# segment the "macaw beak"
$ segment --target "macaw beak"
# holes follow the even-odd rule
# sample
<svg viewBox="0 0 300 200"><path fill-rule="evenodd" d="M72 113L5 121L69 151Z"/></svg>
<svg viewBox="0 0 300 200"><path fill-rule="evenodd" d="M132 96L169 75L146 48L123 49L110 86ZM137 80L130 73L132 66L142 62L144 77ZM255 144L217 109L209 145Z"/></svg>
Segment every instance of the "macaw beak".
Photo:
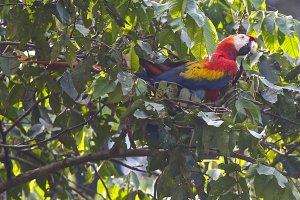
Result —
<svg viewBox="0 0 300 200"><path fill-rule="evenodd" d="M248 54L248 53L252 53L256 52L257 48L256 38L251 36L249 36L250 40L249 38L249 42L238 51L238 56L242 56Z"/></svg>

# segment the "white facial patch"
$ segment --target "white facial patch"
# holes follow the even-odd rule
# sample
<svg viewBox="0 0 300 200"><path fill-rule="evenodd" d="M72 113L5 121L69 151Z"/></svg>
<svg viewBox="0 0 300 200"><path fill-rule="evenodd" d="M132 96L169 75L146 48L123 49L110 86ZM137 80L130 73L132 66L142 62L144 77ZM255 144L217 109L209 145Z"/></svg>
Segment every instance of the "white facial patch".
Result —
<svg viewBox="0 0 300 200"><path fill-rule="evenodd" d="M251 41L251 44L250 53L255 53L257 50L258 46L256 42L255 41Z"/></svg>
<svg viewBox="0 0 300 200"><path fill-rule="evenodd" d="M238 34L234 37L233 41L234 39L234 45L236 50L239 51L243 46L247 45L250 39L247 35L243 34Z"/></svg>

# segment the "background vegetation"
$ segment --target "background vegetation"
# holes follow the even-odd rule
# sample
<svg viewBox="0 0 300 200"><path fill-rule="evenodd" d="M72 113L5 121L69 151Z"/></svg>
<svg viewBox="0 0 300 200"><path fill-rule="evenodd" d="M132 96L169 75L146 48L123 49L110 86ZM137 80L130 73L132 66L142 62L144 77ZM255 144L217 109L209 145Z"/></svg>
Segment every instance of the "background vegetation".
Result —
<svg viewBox="0 0 300 200"><path fill-rule="evenodd" d="M67 0L51 1L29 0L22 2L3 0L0 5L1 22L0 63L0 126L1 140L0 191L5 196L16 199L26 198L39 199L47 197L66 199L162 199L167 196L176 199L279 199L300 199L299 190L300 164L299 159L300 145L299 86L299 51L300 23L291 17L272 11L267 11L265 0L213 0L209 1L181 0L152 1L148 0ZM133 73L140 71L139 57L156 62L175 60L197 60L213 52L219 40L234 33L246 33L258 38L259 52L244 61L245 73L236 86L230 85L222 91L222 98L216 102L199 101L187 90L173 84L160 83L157 90L148 86L145 82L135 77ZM58 68L30 63L20 64L20 60L65 61L71 65L77 58L79 62L76 68ZM96 64L104 67L100 73L91 68Z"/></svg>

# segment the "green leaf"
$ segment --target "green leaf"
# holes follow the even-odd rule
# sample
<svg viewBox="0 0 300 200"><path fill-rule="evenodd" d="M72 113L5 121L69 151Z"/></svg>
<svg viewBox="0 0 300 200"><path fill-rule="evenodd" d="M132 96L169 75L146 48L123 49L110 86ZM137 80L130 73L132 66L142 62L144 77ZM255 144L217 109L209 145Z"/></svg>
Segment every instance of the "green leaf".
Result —
<svg viewBox="0 0 300 200"><path fill-rule="evenodd" d="M129 66L132 72L134 72L134 73L138 71L139 69L139 58L135 51L135 44L133 41L130 45L129 56Z"/></svg>
<svg viewBox="0 0 300 200"><path fill-rule="evenodd" d="M60 42L55 42L52 47L51 52L51 61L56 61L60 53L63 46L61 45L63 45L62 42L58 41Z"/></svg>
<svg viewBox="0 0 300 200"><path fill-rule="evenodd" d="M24 85L18 85L16 84L9 92L8 101L9 105L13 105L21 100L22 96L24 95L25 89L23 86Z"/></svg>
<svg viewBox="0 0 300 200"><path fill-rule="evenodd" d="M195 0L187 0L186 13L188 13L193 19L198 26L199 27L203 27L201 26L205 25L205 20L206 20L205 16L203 12L199 12L198 9L198 8L197 4Z"/></svg>
<svg viewBox="0 0 300 200"><path fill-rule="evenodd" d="M195 58L199 60L203 59L207 54L206 44L205 42L204 33L203 29L199 28L192 18L188 16L187 15L186 22L187 32L191 40L191 51Z"/></svg>
<svg viewBox="0 0 300 200"><path fill-rule="evenodd" d="M300 58L299 51L298 47L299 41L298 37L293 33L291 36L285 36L284 39L283 43L281 43L281 49L290 56L295 59Z"/></svg>
<svg viewBox="0 0 300 200"><path fill-rule="evenodd" d="M296 20L294 20L294 30L298 37L299 40L300 37L300 22Z"/></svg>
<svg viewBox="0 0 300 200"><path fill-rule="evenodd" d="M257 9L258 10L262 8L265 8L265 0L251 0L252 3L256 10Z"/></svg>
<svg viewBox="0 0 300 200"><path fill-rule="evenodd" d="M282 16L278 16L275 21L276 21L277 27L278 25L279 30L288 36L291 37L293 36L292 31L292 30L294 23L292 16L284 16L280 15Z"/></svg>
<svg viewBox="0 0 300 200"><path fill-rule="evenodd" d="M134 85L134 77L136 76L130 73L125 72L121 72L119 73L118 73L117 77L119 82L121 83L123 95L127 95L130 91L131 92Z"/></svg>
<svg viewBox="0 0 300 200"><path fill-rule="evenodd" d="M94 98L98 98L104 95L112 92L116 87L116 83L112 81L111 82L107 76L103 77L99 77L96 81L94 87L94 92L93 96Z"/></svg>
<svg viewBox="0 0 300 200"><path fill-rule="evenodd" d="M273 12L267 15L266 16L263 22L264 26L264 27L268 32L269 34L273 35L275 32L275 18L276 14L277 13Z"/></svg>
<svg viewBox="0 0 300 200"><path fill-rule="evenodd" d="M215 52L218 42L218 36L215 28L211 20L206 17L205 20L205 22L203 28L203 33L205 41L206 48L209 55L210 55Z"/></svg>
<svg viewBox="0 0 300 200"><path fill-rule="evenodd" d="M280 66L278 62L275 59L271 58L262 58L260 62L258 64L259 70L261 75L265 77L268 81L274 84L277 84L279 81L281 72L280 70Z"/></svg>
<svg viewBox="0 0 300 200"><path fill-rule="evenodd" d="M78 30L84 37L88 36L88 35L90 31L90 30L83 25L81 24L76 23L75 27L77 31Z"/></svg>
<svg viewBox="0 0 300 200"><path fill-rule="evenodd" d="M43 133L45 128L44 125L40 124L35 124L31 126L27 133L27 136L30 138L34 138L40 134L41 133Z"/></svg>
<svg viewBox="0 0 300 200"><path fill-rule="evenodd" d="M271 34L265 29L267 28L263 28L262 31L262 35L264 42L266 46L270 51L272 53L276 53L280 47L280 45L278 41L278 34L276 30L274 33L275 34Z"/></svg>
<svg viewBox="0 0 300 200"><path fill-rule="evenodd" d="M218 165L219 169L223 169L227 174L235 172L241 172L241 166L235 163L231 163L227 164L222 163Z"/></svg>
<svg viewBox="0 0 300 200"><path fill-rule="evenodd" d="M78 93L73 83L72 77L71 76L69 72L64 72L64 74L62 76L59 81L62 89L63 89L64 93L65 92L74 100L78 97Z"/></svg>
<svg viewBox="0 0 300 200"><path fill-rule="evenodd" d="M76 53L77 49L75 45L72 43L74 42L68 41L66 45L66 49L65 56L67 63L68 61L69 66L73 66L74 61L76 61Z"/></svg>
<svg viewBox="0 0 300 200"><path fill-rule="evenodd" d="M239 97L235 103L236 111L237 109L237 114L241 116L241 117L245 117L249 114L246 113L248 113L251 115L252 119L255 123L259 123L259 125L262 121L260 110L259 106L258 106L251 101L251 100L247 98Z"/></svg>
<svg viewBox="0 0 300 200"><path fill-rule="evenodd" d="M183 15L187 5L187 0L170 0L169 3L169 9L171 17L174 18L174 19L179 17Z"/></svg>
<svg viewBox="0 0 300 200"><path fill-rule="evenodd" d="M221 177L216 181L211 181L210 184L211 189L208 195L211 196L219 196L226 193L227 192L236 184L236 180L233 177L229 176L223 176L225 177Z"/></svg>
<svg viewBox="0 0 300 200"><path fill-rule="evenodd" d="M56 10L55 10L56 12L54 13L55 15L61 23L66 24L70 24L71 22L71 18L70 14L64 6L62 1L58 1L56 4Z"/></svg>
<svg viewBox="0 0 300 200"><path fill-rule="evenodd" d="M6 53L1 56L0 57L0 66L4 74L8 76L15 74L15 73L18 69L19 65L20 65L16 57L8 53Z"/></svg>

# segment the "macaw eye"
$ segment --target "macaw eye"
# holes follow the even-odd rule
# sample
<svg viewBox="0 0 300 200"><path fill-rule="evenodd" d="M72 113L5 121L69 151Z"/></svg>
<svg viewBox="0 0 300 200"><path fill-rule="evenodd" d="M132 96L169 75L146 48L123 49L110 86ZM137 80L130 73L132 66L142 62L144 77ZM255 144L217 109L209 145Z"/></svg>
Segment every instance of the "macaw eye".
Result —
<svg viewBox="0 0 300 200"><path fill-rule="evenodd" d="M240 38L243 39L246 37L243 35L242 34Z"/></svg>

